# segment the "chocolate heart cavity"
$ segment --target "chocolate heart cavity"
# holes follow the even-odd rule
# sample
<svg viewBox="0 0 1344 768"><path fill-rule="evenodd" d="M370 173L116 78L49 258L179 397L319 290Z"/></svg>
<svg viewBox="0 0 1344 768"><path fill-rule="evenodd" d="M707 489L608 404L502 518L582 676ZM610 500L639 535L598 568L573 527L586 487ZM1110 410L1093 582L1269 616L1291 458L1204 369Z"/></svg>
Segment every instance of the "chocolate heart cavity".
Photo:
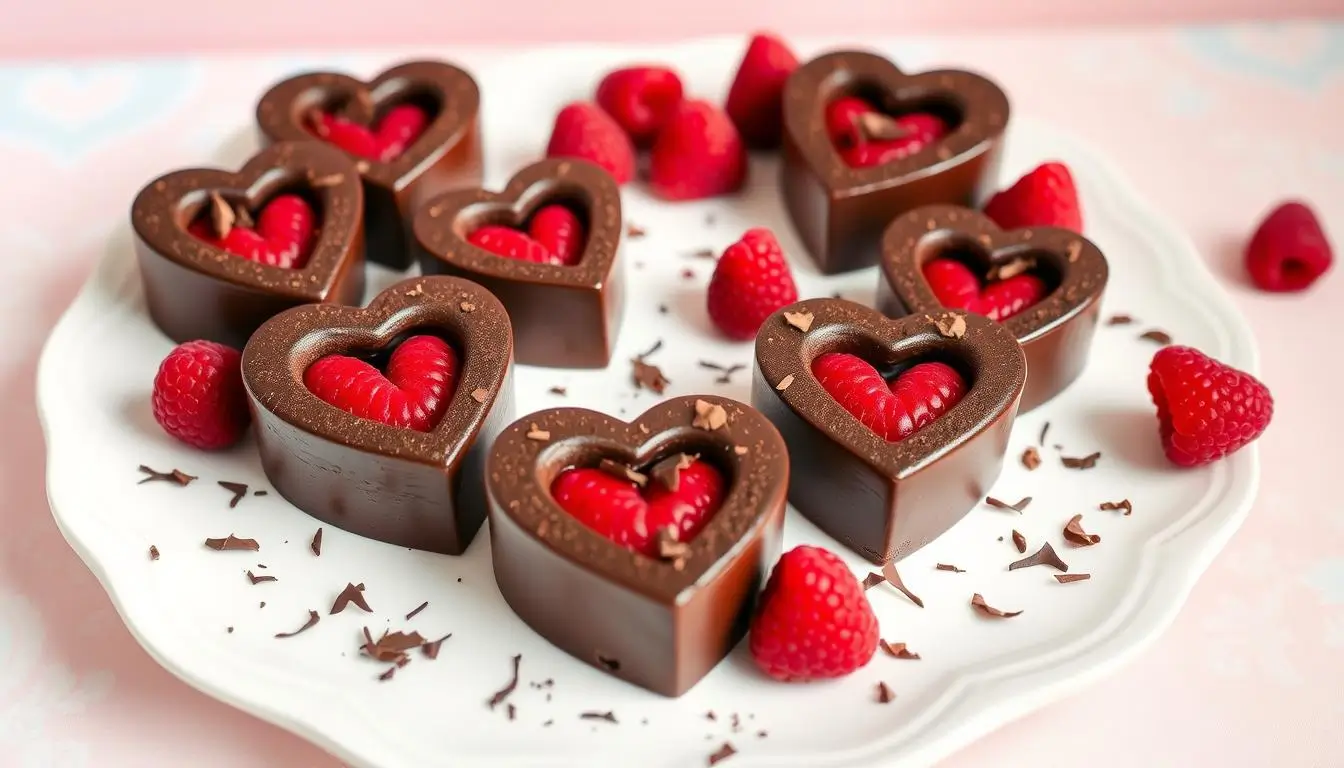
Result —
<svg viewBox="0 0 1344 768"><path fill-rule="evenodd" d="M574 368L600 368L608 365L617 339L624 305L624 275L618 258L622 233L622 216L619 189L609 174L594 164L574 159L547 159L520 170L499 193L477 188L448 193L431 200L415 217L414 228L422 271L427 274L443 273L469 278L487 287L504 303L513 322L517 359L520 364ZM562 204L577 214L586 235L579 263L567 266L508 258L468 243L468 238L479 226L500 225L521 230L543 206Z"/></svg>
<svg viewBox="0 0 1344 768"><path fill-rule="evenodd" d="M405 150L386 161L352 157L365 183L365 218L368 231L368 259L396 269L407 269L413 261L411 223L414 212L430 198L447 190L480 185L482 174L482 151L479 124L480 91L469 73L450 64L434 61L413 61L388 69L367 83L343 74L326 72L300 74L276 84L262 96L255 111L263 142L313 140L318 138L314 122L315 113L337 114L360 126L373 126L398 105L417 105L430 120Z"/></svg>
<svg viewBox="0 0 1344 768"><path fill-rule="evenodd" d="M243 352L242 370L254 417L263 469L276 490L297 507L321 521L390 544L456 555L465 550L486 516L484 468L487 449L513 416L511 327L503 306L484 287L451 277L422 277L403 280L381 293L365 308L312 305L296 307L271 319L256 332ZM385 351L412 334L439 335L457 350L462 362L454 393L443 414L427 433L354 416L318 398L303 383L308 366L328 355Z"/></svg>
<svg viewBox="0 0 1344 768"><path fill-rule="evenodd" d="M150 317L175 342L206 338L241 349L255 329L272 316L291 307L311 303L360 304L364 288L363 193L354 166L341 152L313 142L276 144L256 154L237 172L213 169L189 169L172 172L151 182L139 192L130 210L136 251ZM295 194L307 202L316 217L317 231L301 268L276 267L234 255L189 233L192 222L210 221L210 226L241 226L280 194Z"/></svg>
<svg viewBox="0 0 1344 768"><path fill-rule="evenodd" d="M1004 327L984 317L947 312L893 320L857 303L834 299L809 299L784 308L766 320L756 342L752 402L782 433L794 468L789 489L789 502L825 532L876 564L903 558L936 538L974 507L999 475L1026 376L1026 363L1018 343ZM906 438L890 442L867 427L824 389L812 371L813 360L831 351L849 353L868 361L880 371L893 372L921 362L939 361L956 369L970 388L955 405Z"/></svg>
<svg viewBox="0 0 1344 768"><path fill-rule="evenodd" d="M1002 321L1024 348L1029 372L1020 408L1024 413L1056 396L1080 375L1087 361L1108 277L1108 263L1099 248L1084 236L1070 230L1040 227L1004 231L980 212L955 206L930 206L912 211L890 223L883 237L881 271L877 306L887 315L933 314L944 310L923 272L926 263L939 258L951 258L968 265L980 280L1028 272L1036 274L1044 282L1047 292L1040 300Z"/></svg>
<svg viewBox="0 0 1344 768"><path fill-rule="evenodd" d="M629 423L596 412L571 408L547 410L524 417L501 433L488 462L492 554L497 583L506 601L529 626L567 653L609 674L666 696L680 696L712 669L745 634L756 596L779 553L790 459L779 433L760 413L739 402L712 396L667 399ZM678 454L693 454L715 466L728 482L723 503L694 538L653 558L620 546L567 514L551 494L552 483L566 468L598 466L604 458L647 471L648 482L664 482L651 467Z"/></svg>
<svg viewBox="0 0 1344 768"><path fill-rule="evenodd" d="M1009 101L998 85L976 73L948 69L907 75L892 62L873 53L844 50L823 55L803 65L788 78L783 97L784 140L781 182L786 206L801 239L823 273L830 274L868 267L877 261L882 230L893 217L918 206L936 203L972 204L993 192L1003 134L1009 121ZM892 161L865 167L853 167L843 159L828 130L826 110L831 101L857 95L888 116L924 112L940 117L947 132L919 150ZM868 133L882 139L882 132L870 129Z"/></svg>

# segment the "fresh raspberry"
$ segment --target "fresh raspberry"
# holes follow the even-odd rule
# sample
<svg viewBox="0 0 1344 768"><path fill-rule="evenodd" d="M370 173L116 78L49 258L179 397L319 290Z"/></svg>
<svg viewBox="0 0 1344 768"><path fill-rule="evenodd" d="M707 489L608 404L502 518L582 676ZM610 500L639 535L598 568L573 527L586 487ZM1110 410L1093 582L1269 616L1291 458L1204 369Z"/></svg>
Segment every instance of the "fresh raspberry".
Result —
<svg viewBox="0 0 1344 768"><path fill-rule="evenodd" d="M651 151L650 162L650 184L656 194L667 200L689 200L728 194L741 188L746 179L748 168L746 151L736 128L726 114L707 101L683 101L658 136Z"/></svg>
<svg viewBox="0 0 1344 768"><path fill-rule="evenodd" d="M470 233L467 240L470 244L505 258L538 263L553 263L550 251L543 245L527 234L506 226L496 225L486 225L477 228Z"/></svg>
<svg viewBox="0 0 1344 768"><path fill-rule="evenodd" d="M301 269L306 263L316 239L316 218L312 209L302 197L292 194L282 194L271 200L258 214L256 229L233 225L224 238L219 238L207 216L198 217L187 227L192 235L233 255L262 264L284 268Z"/></svg>
<svg viewBox="0 0 1344 768"><path fill-rule="evenodd" d="M399 344L388 359L386 376L373 365L358 358L337 354L325 356L310 365L303 376L308 390L327 403L357 416L393 426L428 432L437 424L455 391L460 368L458 353L447 342L435 336L416 335Z"/></svg>
<svg viewBox="0 0 1344 768"><path fill-rule="evenodd" d="M797 301L798 293L789 266L773 233L769 229L757 228L746 231L740 240L728 247L718 261L707 289L707 305L709 316L717 327L728 337L737 340L752 340L766 319L778 309Z"/></svg>
<svg viewBox="0 0 1344 768"><path fill-rule="evenodd" d="M981 289L980 280L970 268L959 260L950 258L935 258L925 263L922 268L923 275L938 302L945 308L968 310L979 298Z"/></svg>
<svg viewBox="0 0 1344 768"><path fill-rule="evenodd" d="M752 37L730 88L725 104L725 110L748 145L761 150L779 146L782 132L782 93L788 77L799 65L798 59L782 40L772 34L758 33Z"/></svg>
<svg viewBox="0 0 1344 768"><path fill-rule="evenodd" d="M672 527L677 541L688 542L695 537L721 505L725 492L724 477L706 461L696 460L678 473L677 491L671 491L653 480L643 489L630 481L598 469L586 468L569 469L561 473L552 484L552 495L560 506L580 522L617 544L650 557L658 557L658 531Z"/></svg>
<svg viewBox="0 0 1344 768"><path fill-rule="evenodd" d="M240 367L241 355L237 350L218 343L206 341L190 341L177 346L161 363L154 381L151 401L154 418L167 433L188 444L204 450L223 449L236 443L248 426L250 418Z"/></svg>
<svg viewBox="0 0 1344 768"><path fill-rule="evenodd" d="M390 108L379 122L374 130L343 117L324 112L315 113L311 128L317 136L339 147L351 155L379 162L388 162L400 156L415 142L428 126L429 117L421 107L409 104L402 104Z"/></svg>
<svg viewBox="0 0 1344 768"><path fill-rule="evenodd" d="M1273 399L1267 388L1255 378L1212 359L1192 348L1181 346L1167 346L1158 351L1151 362L1147 385L1157 411L1159 430L1165 454L1171 462L1186 468L1210 463L1236 451L1258 438L1269 425L1273 412Z"/></svg>
<svg viewBox="0 0 1344 768"><path fill-rule="evenodd" d="M749 648L758 667L772 678L786 682L799 682L843 677L865 666L875 654L879 636L878 621L860 584L840 558L820 547L802 545L784 554L775 566L761 596L759 607L750 627Z"/></svg>
<svg viewBox="0 0 1344 768"><path fill-rule="evenodd" d="M1277 292L1293 292L1305 290L1330 269L1333 261L1332 249L1318 220L1311 208L1298 201L1289 201L1278 206L1262 221L1246 247L1245 256L1246 266L1253 283L1262 290Z"/></svg>
<svg viewBox="0 0 1344 768"><path fill-rule="evenodd" d="M620 186L635 177L635 152L632 142L618 123L597 105L585 102L575 102L564 107L557 115L546 153L547 157L569 157L587 160L605 169Z"/></svg>
<svg viewBox="0 0 1344 768"><path fill-rule="evenodd" d="M965 381L955 369L941 362L927 362L914 365L888 383L871 364L859 357L846 353L827 353L814 358L812 372L822 387L846 410L871 430L889 442L904 439L930 423L957 404L967 392Z"/></svg>
<svg viewBox="0 0 1344 768"><path fill-rule="evenodd" d="M1039 166L1021 178L1008 189L995 194L984 207L984 213L1004 229L1045 226L1062 228L1082 233L1083 224L1079 198L1073 178L1067 166L1058 162L1049 162Z"/></svg>
<svg viewBox="0 0 1344 768"><path fill-rule="evenodd" d="M682 82L675 71L662 66L639 66L619 69L611 72L600 82L596 92L596 101L625 131L636 146L647 147L652 143L658 132L672 115L683 96Z"/></svg>
<svg viewBox="0 0 1344 768"><path fill-rule="evenodd" d="M559 204L551 204L543 207L534 214L529 225L529 235L550 254L550 263L564 265L573 265L580 262L585 244L585 234L583 225L578 216L567 206Z"/></svg>
<svg viewBox="0 0 1344 768"><path fill-rule="evenodd" d="M1036 275L1023 273L1001 280L989 282L982 290L979 280L971 269L955 259L939 258L926 263L923 268L923 274L939 303L950 309L961 309L986 316L995 321L1003 321L1034 305L1047 295L1047 287L1044 281Z"/></svg>
<svg viewBox="0 0 1344 768"><path fill-rule="evenodd" d="M948 132L946 123L938 116L928 113L909 113L892 118L898 130L903 133L899 138L884 140L869 140L841 152L842 159L851 167L869 167L896 161L926 149Z"/></svg>

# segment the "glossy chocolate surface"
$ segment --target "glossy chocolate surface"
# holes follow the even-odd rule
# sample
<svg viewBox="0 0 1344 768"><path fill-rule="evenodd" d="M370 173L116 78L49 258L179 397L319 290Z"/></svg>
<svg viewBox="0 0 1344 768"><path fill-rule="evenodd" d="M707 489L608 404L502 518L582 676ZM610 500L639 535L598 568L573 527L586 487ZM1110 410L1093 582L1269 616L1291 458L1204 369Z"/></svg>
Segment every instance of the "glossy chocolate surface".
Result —
<svg viewBox="0 0 1344 768"><path fill-rule="evenodd" d="M784 132L781 184L785 203L797 231L822 273L830 274L854 270L877 263L882 230L895 217L917 206L936 203L975 204L990 194L996 177L1003 135L1009 121L1009 102L1003 91L990 80L968 71L944 70L905 74L886 58L862 51L840 51L819 56L796 70L786 83L783 102ZM936 112L958 115L958 123L947 135L920 151L902 159L872 167L852 168L843 161L826 130L826 106L838 97L860 94L868 96L876 105L893 114L932 106Z"/></svg>
<svg viewBox="0 0 1344 768"><path fill-rule="evenodd" d="M413 61L391 68L367 83L339 73L322 72L301 74L276 84L262 96L255 111L263 142L283 141L320 141L306 124L306 117L314 108L334 112L365 125L373 124L390 106L410 102L430 108L433 118L418 139L399 156L385 163L352 156L364 181L368 260L402 270L413 264L412 216L428 199L447 190L480 185L482 177L482 151L479 116L480 96L477 84L467 72L444 62Z"/></svg>
<svg viewBox="0 0 1344 768"><path fill-rule="evenodd" d="M756 340L752 403L774 423L786 442L793 467L788 502L825 532L876 564L899 560L926 545L956 523L981 500L1000 473L1026 375L1025 361L1017 341L1000 325L982 317L948 312L892 320L865 306L838 299L809 299L782 309L765 322ZM865 426L824 390L811 371L811 362L828 351L857 354L884 372L905 363L935 359L956 367L971 387L962 400L928 425L901 441L889 442ZM811 312L813 321L806 333L786 322L783 312ZM955 329L957 318L965 320L964 334L958 337L939 328ZM782 392L779 388L788 376L793 378Z"/></svg>
<svg viewBox="0 0 1344 768"><path fill-rule="evenodd" d="M401 281L377 296L367 308L308 305L289 310L261 326L244 350L242 366L264 472L279 494L318 520L366 537L401 546L458 555L468 546L486 516L484 469L488 447L513 417L511 328L504 308L486 289L468 281L446 277L419 277ZM382 350L412 332L439 334L455 346L463 361L456 389L441 420L427 434L356 417L319 399L304 386L303 376L309 365L325 355Z"/></svg>
<svg viewBox="0 0 1344 768"><path fill-rule="evenodd" d="M780 435L760 413L736 401L709 395L673 398L657 405L630 423L596 412L568 407L528 415L504 431L491 452L488 468L493 565L500 592L519 617L549 641L585 663L666 697L682 695L719 663L746 634L756 597L779 553L790 462ZM681 452L697 454L726 474L729 484L723 504L689 545L681 567L625 549L578 522L556 503L549 490L554 479L569 466L593 466L606 457L642 467ZM696 399L723 406L728 423L714 431L693 427ZM550 433L545 441L531 438L538 430Z"/></svg>
<svg viewBox="0 0 1344 768"><path fill-rule="evenodd" d="M139 192L130 209L135 248L150 317L175 343L204 338L241 349L251 334L271 316L297 305L313 303L360 304L364 289L364 261L363 194L357 173L345 154L317 143L279 143L259 152L238 172L213 169L189 169L172 172L151 182ZM281 192L297 192L314 204L319 230L310 255L301 269L270 266L235 256L188 233L187 226L206 211L212 191L229 203L254 211Z"/></svg>
<svg viewBox="0 0 1344 768"><path fill-rule="evenodd" d="M415 216L414 229L422 272L426 274L451 274L477 281L498 296L508 310L514 327L516 357L519 364L572 368L602 368L609 364L624 310L624 273L618 257L622 232L620 191L611 176L595 164L573 159L547 159L524 168L498 193L482 189L454 191L433 199ZM519 228L542 206L554 203L568 204L585 224L586 241L580 263L569 267L508 259L472 245L465 239L477 227L490 224Z"/></svg>
<svg viewBox="0 0 1344 768"><path fill-rule="evenodd" d="M1108 277L1108 263L1099 248L1085 237L1070 230L1042 227L1004 231L980 212L955 206L932 206L913 211L893 222L884 234L878 306L885 314L895 317L944 311L921 271L927 261L952 252L970 256L979 265L982 278L995 268L1025 259L1036 266L1054 289L1041 301L1002 322L1018 340L1024 349L1029 373L1020 408L1024 413L1054 397L1076 380L1087 363Z"/></svg>

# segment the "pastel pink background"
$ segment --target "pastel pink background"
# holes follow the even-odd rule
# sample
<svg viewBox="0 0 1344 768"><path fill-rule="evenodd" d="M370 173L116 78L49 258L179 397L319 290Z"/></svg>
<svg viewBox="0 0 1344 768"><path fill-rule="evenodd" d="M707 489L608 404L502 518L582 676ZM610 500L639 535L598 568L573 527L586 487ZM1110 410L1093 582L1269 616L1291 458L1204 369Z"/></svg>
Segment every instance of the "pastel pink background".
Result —
<svg viewBox="0 0 1344 768"><path fill-rule="evenodd" d="M1257 332L1264 378L1279 403L1273 426L1260 442L1264 468L1260 497L1244 528L1210 569L1170 631L1118 674L1074 697L1010 725L947 761L946 765L1344 766L1344 513L1337 498L1344 410L1335 404L1344 367L1334 313L1344 299L1344 276L1339 268L1307 295L1288 297L1264 295L1248 287L1238 263L1238 249L1257 217L1275 201L1292 194L1313 201L1338 243L1344 242L1344 68L1338 57L1344 28L1336 24L1215 29L1213 44L1185 31L1154 29L1082 34L1032 33L932 40L940 58L992 72L1014 96L1015 108L1073 131L1108 153L1140 190L1185 229ZM76 159L0 141L0 212L0 325L9 329L0 352L0 491L0 766L334 766L336 761L298 739L197 693L158 667L125 631L97 583L71 552L50 519L42 487L41 435L34 411L33 370L42 340L104 249L109 234L125 226L122 211L140 183L163 170L163 153L184 154L194 111L215 109L207 88L154 128L103 142ZM228 28L248 23L289 39L299 34L246 2L210 8L222 36L201 32L200 39L229 40ZM36 3L26 44L36 51L73 2ZM863 4L870 15L885 7L883 30L904 31L896 4ZM593 31L570 19L567 26L518 34L589 37ZM113 38L116 30L87 10L81 22ZM92 53L77 35L63 41L61 53ZM204 64L204 82L228 75L225 63ZM8 19L0 47L19 34ZM338 43L304 27L305 40ZM1232 7L1209 0L1190 8Z"/></svg>

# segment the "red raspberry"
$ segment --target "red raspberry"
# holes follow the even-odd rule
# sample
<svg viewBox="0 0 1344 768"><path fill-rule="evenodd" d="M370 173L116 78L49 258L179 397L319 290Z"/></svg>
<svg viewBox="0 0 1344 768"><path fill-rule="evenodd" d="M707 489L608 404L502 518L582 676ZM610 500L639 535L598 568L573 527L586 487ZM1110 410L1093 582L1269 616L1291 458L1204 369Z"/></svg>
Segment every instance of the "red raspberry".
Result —
<svg viewBox="0 0 1344 768"><path fill-rule="evenodd" d="M467 239L470 244L505 258L538 263L552 263L552 255L546 247L527 234L506 226L494 225L485 225L473 230Z"/></svg>
<svg viewBox="0 0 1344 768"><path fill-rule="evenodd" d="M758 33L752 37L730 88L725 104L725 111L736 126L744 141L753 148L768 149L779 145L782 132L782 93L788 77L799 65L798 59L782 40L772 34Z"/></svg>
<svg viewBox="0 0 1344 768"><path fill-rule="evenodd" d="M635 483L598 469L586 468L570 469L560 474L552 484L552 495L560 506L580 522L617 544L650 557L658 557L658 531L673 527L678 541L689 542L697 535L721 504L725 493L725 483L722 475L709 463L697 459L688 467L679 471L677 491L671 491L654 481L641 490Z"/></svg>
<svg viewBox="0 0 1344 768"><path fill-rule="evenodd" d="M415 142L428 126L429 116L420 107L410 104L396 105L388 110L374 130L343 117L323 112L316 113L312 127L317 136L339 147L349 154L366 159L382 162L389 162L402 154Z"/></svg>
<svg viewBox="0 0 1344 768"><path fill-rule="evenodd" d="M578 216L565 205L551 204L543 207L534 214L529 225L529 235L550 253L550 263L564 265L573 265L580 262L585 244L584 227Z"/></svg>
<svg viewBox="0 0 1344 768"><path fill-rule="evenodd" d="M1330 269L1333 261L1332 249L1314 212L1306 204L1296 201L1289 201L1278 206L1262 221L1246 247L1245 256L1246 267L1253 283L1262 290L1277 292L1293 292L1305 290Z"/></svg>
<svg viewBox="0 0 1344 768"><path fill-rule="evenodd" d="M956 405L966 393L968 388L959 373L948 365L938 362L919 363L906 370L889 383L867 361L849 353L827 353L814 358L812 372L822 387L846 410L871 430L888 441L898 441L916 432Z"/></svg>
<svg viewBox="0 0 1344 768"><path fill-rule="evenodd" d="M284 268L301 269L306 263L316 239L316 218L312 209L302 197L292 194L282 194L271 200L257 216L256 229L233 225L224 239L217 237L215 229L205 216L199 217L187 227L192 235L233 255L262 264Z"/></svg>
<svg viewBox="0 0 1344 768"><path fill-rule="evenodd" d="M1021 178L1008 189L995 194L984 207L984 213L1004 229L1045 226L1062 228L1081 233L1083 229L1082 215L1076 186L1068 167L1058 162L1049 162L1039 166Z"/></svg>
<svg viewBox="0 0 1344 768"><path fill-rule="evenodd" d="M926 149L948 132L946 123L936 115L925 113L910 113L895 117L894 122L903 135L897 139L867 141L841 152L842 159L851 167L869 167L896 161Z"/></svg>
<svg viewBox="0 0 1344 768"><path fill-rule="evenodd" d="M308 390L324 401L353 415L393 426L428 432L437 424L455 391L460 368L459 357L451 345L436 336L420 335L410 337L397 346L387 361L386 376L370 363L358 358L336 354L325 356L310 365L303 376Z"/></svg>
<svg viewBox="0 0 1344 768"><path fill-rule="evenodd" d="M659 131L673 113L683 97L682 81L674 70L659 66L642 66L618 69L609 73L600 83L596 92L596 101L627 133L636 146L646 147L650 145Z"/></svg>
<svg viewBox="0 0 1344 768"><path fill-rule="evenodd" d="M587 160L601 167L611 175L618 185L623 185L635 176L635 151L630 139L615 120L594 103L576 102L565 106L557 115L546 153L546 157L569 157Z"/></svg>
<svg viewBox="0 0 1344 768"><path fill-rule="evenodd" d="M190 341L177 346L161 363L154 381L151 401L154 418L167 433L188 444L204 450L227 448L237 442L249 424L250 416L240 368L241 356L237 350L218 343L206 341Z"/></svg>
<svg viewBox="0 0 1344 768"><path fill-rule="evenodd" d="M853 96L845 96L828 103L826 111L826 125L827 133L836 149L843 151L857 146L863 142L858 129L860 117L865 114L875 111L871 104L860 98Z"/></svg>
<svg viewBox="0 0 1344 768"><path fill-rule="evenodd" d="M798 293L789 266L775 237L769 229L758 228L747 231L740 240L729 247L718 261L707 290L707 307L711 320L728 337L737 340L749 340L755 337L764 321L776 310L797 301Z"/></svg>
<svg viewBox="0 0 1344 768"><path fill-rule="evenodd" d="M1151 362L1147 386L1156 407L1162 444L1168 460L1180 466L1193 467L1210 463L1236 451L1258 438L1269 425L1273 412L1273 399L1267 388L1252 376L1222 364L1189 347L1169 346L1158 351Z"/></svg>
<svg viewBox="0 0 1344 768"><path fill-rule="evenodd" d="M865 666L875 654L879 636L878 621L860 584L840 558L825 549L812 546L798 546L781 557L771 573L750 628L749 647L757 666L772 678L787 682L799 682L843 677Z"/></svg>
<svg viewBox="0 0 1344 768"><path fill-rule="evenodd" d="M656 194L667 200L688 200L722 195L737 191L745 182L748 170L746 151L736 128L724 112L705 101L683 101L658 136L651 151L650 164L650 184Z"/></svg>
<svg viewBox="0 0 1344 768"><path fill-rule="evenodd" d="M925 263L922 269L923 275L938 302L946 308L966 310L979 299L981 288L979 279L971 269L959 260L948 258L937 258Z"/></svg>
<svg viewBox="0 0 1344 768"><path fill-rule="evenodd" d="M961 309L986 316L996 321L1003 321L1034 305L1047 295L1047 286L1038 276L1028 273L1020 274L1001 280L991 282L982 289L979 280L971 269L955 259L939 258L926 263L923 268L923 273L939 303L948 308Z"/></svg>

